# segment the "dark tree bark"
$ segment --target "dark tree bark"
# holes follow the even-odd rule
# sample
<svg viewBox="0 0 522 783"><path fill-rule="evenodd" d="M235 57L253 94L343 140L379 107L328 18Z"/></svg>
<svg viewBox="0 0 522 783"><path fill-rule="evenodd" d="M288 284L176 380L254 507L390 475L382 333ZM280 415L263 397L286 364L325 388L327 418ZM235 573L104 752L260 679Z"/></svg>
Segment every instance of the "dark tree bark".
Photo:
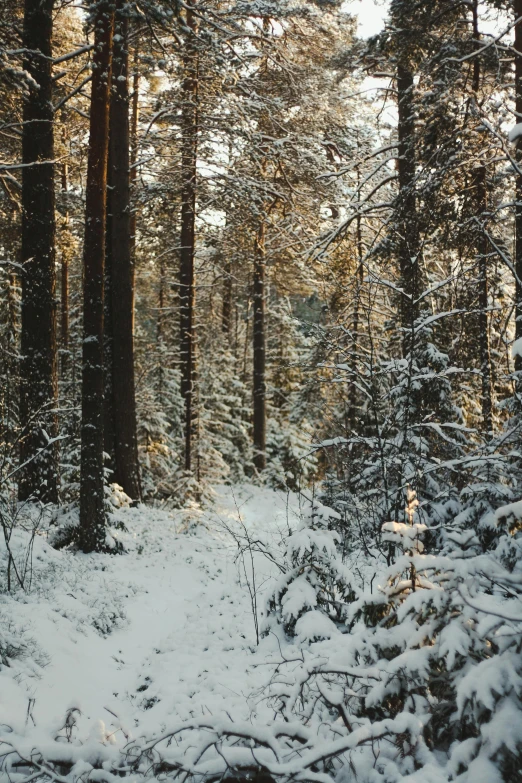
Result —
<svg viewBox="0 0 522 783"><path fill-rule="evenodd" d="M230 343L232 324L232 269L230 258L227 258L224 265L224 273L222 297L222 330Z"/></svg>
<svg viewBox="0 0 522 783"><path fill-rule="evenodd" d="M481 410L484 429L487 434L491 434L493 430L493 400L490 338L488 309L489 289L489 284L487 264L490 247L484 228L484 223L487 218L487 193L486 166L479 166L474 175L474 185L477 215L477 243L478 287L478 331L481 385Z"/></svg>
<svg viewBox="0 0 522 783"><path fill-rule="evenodd" d="M356 285L353 296L352 335L350 369L351 379L349 395L349 403L347 421L348 427L351 432L355 432L357 427L357 418L359 394L356 382L359 364L359 341L361 296L364 282L364 268L363 264L364 252L361 214L356 217L356 231L355 235L357 255L357 265L355 274L356 280ZM361 167L356 165L356 177L358 200L361 200ZM359 134L357 140L359 148Z"/></svg>
<svg viewBox="0 0 522 783"><path fill-rule="evenodd" d="M254 451L253 460L255 468L259 471L263 471L266 467L266 436L267 422L266 399L266 216L267 206L265 202L261 206L254 246L254 258L252 300L253 310L253 332L252 336L253 358L253 442ZM259 123L259 131L266 134L269 139L272 134L268 115L264 113L261 117ZM267 159L264 153L260 163L260 175L263 182L267 175ZM260 70L262 80L268 75L268 58L265 54L262 61ZM270 32L270 23L268 17L263 17L263 33L268 36Z"/></svg>
<svg viewBox="0 0 522 783"><path fill-rule="evenodd" d="M139 95L139 39L137 38L134 49L133 66L131 115L130 130L130 181L131 201L135 198L137 174L138 144ZM133 334L134 332L134 323L135 309L134 305L135 293L136 253L136 209L131 202L130 219L130 241L132 270L132 288L133 302L132 306L133 320Z"/></svg>
<svg viewBox="0 0 522 783"><path fill-rule="evenodd" d="M107 168L109 119L109 95L111 72L111 56L114 15L109 0L103 0L93 5L94 19L95 47L93 51L93 67L86 200L84 254L84 316L82 366L82 403L79 543L84 552L104 549L106 534L104 501L103 444L103 322Z"/></svg>
<svg viewBox="0 0 522 783"><path fill-rule="evenodd" d="M179 281L181 392L185 402L185 470L191 471L194 433L195 339L195 272L194 267L195 245L196 177L196 168L198 145L198 89L199 69L197 43L195 36L197 28L195 17L190 7L186 9L186 23L188 30L183 61L184 76L182 86L182 182L180 276Z"/></svg>
<svg viewBox="0 0 522 783"><path fill-rule="evenodd" d="M64 249L61 260L60 313L60 335L61 363L62 377L65 377L68 365L69 347L69 259L66 247ZM68 192L69 185L68 166L67 161L63 161L61 169L61 187L65 200L65 212L63 220L63 230L67 231L69 227Z"/></svg>
<svg viewBox="0 0 522 783"><path fill-rule="evenodd" d="M18 307L18 292L20 288L19 278L13 269L9 274L9 279L7 285L7 322L5 326L4 339L7 350L2 351L0 358L0 376L2 380L0 387L0 415L2 423L2 435L4 454L8 456L12 453L18 438L17 401L18 403L17 386L19 378L18 345L20 330Z"/></svg>
<svg viewBox="0 0 522 783"><path fill-rule="evenodd" d="M165 315L167 288L167 284L165 262L165 257L160 258L160 275L158 297L158 313L156 334L157 342L157 350L159 358L158 371L158 399L161 406L165 401L165 368L163 362L165 355L164 351L165 341Z"/></svg>
<svg viewBox="0 0 522 783"><path fill-rule="evenodd" d="M56 404L57 386L55 236L54 151L52 92L52 17L54 0L25 0L24 27L24 46L27 52L24 66L38 86L29 88L29 95L24 104L22 149L23 161L22 206L22 261L24 269L22 274L20 419L24 434L21 446L21 464L26 463L21 472L19 495L21 501L33 497L52 503L58 502L58 467L56 446L46 447L49 438L57 434Z"/></svg>
<svg viewBox="0 0 522 783"><path fill-rule="evenodd" d="M233 296L232 263L230 253L225 248L225 256L220 258L223 266L222 300L221 321L221 327L227 343L230 347L232 332L232 310ZM233 150L231 141L229 143L228 154L229 166L233 158ZM225 215L224 235L225 235L227 224L227 215Z"/></svg>
<svg viewBox="0 0 522 783"><path fill-rule="evenodd" d="M357 231L358 265L356 271L356 287L353 297L353 304L352 333L350 366L352 381L350 386L349 403L349 410L348 421L351 432L356 432L357 428L358 410L359 395L356 380L359 370L359 336L361 316L361 294L363 290L364 280L364 272L361 233L361 220L359 216L357 219Z"/></svg>
<svg viewBox="0 0 522 783"><path fill-rule="evenodd" d="M522 138L519 138L516 148L516 159L520 173L516 173L515 242L515 271L516 275L515 288L515 336L517 340L522 338ZM515 25L515 99L516 123L522 123L522 21ZM514 13L515 19L522 19L522 0L514 0ZM522 357L517 356L515 360L515 368L518 373L522 372ZM522 377L517 382L517 391L522 394Z"/></svg>
<svg viewBox="0 0 522 783"><path fill-rule="evenodd" d="M396 205L397 212L396 227L398 235L397 250L400 278L400 296L399 317L402 334L402 355L408 362L408 372L405 393L406 400L402 410L401 433L404 443L408 443L410 428L417 418L422 404L412 383L413 370L417 345L415 325L420 313L419 298L421 291L421 263L420 252L421 248L416 188L416 136L414 102L414 76L412 68L406 56L398 61L397 72L398 140L398 159L397 163L399 187ZM403 492L394 493L392 516L398 519L403 501ZM403 473L401 485L405 478Z"/></svg>
<svg viewBox="0 0 522 783"><path fill-rule="evenodd" d="M490 246L486 231L485 224L488 218L487 189L487 170L485 164L481 164L474 171L473 180L475 204L476 233L476 252L478 271L478 331L481 383L481 408L483 424L486 434L491 434L493 430L493 397L488 302L489 286L487 263ZM475 109L478 110L481 75L480 58L475 57L473 68L473 87ZM478 21L478 2L475 0L472 8L473 18L473 32L477 48L480 48L480 33Z"/></svg>
<svg viewBox="0 0 522 783"><path fill-rule="evenodd" d="M113 380L113 324L112 301L112 269L113 265L112 248L112 226L113 208L112 204L113 182L113 166L111 158L112 149L111 140L112 95L111 93L109 113L109 141L107 173L106 220L105 243L104 276L104 303L103 344L104 403L103 431L104 437L105 467L112 471L111 482L113 479L115 460L115 434ZM114 69L114 57L112 66Z"/></svg>
<svg viewBox="0 0 522 783"><path fill-rule="evenodd" d="M108 264L105 278L108 283L106 311L109 353L105 355L111 360L106 369L106 443L113 462L113 478L133 500L141 500L141 493L138 458L134 368L133 310L134 300L131 243L128 62L128 33L129 21L123 9L123 0L118 0L115 14L112 68L112 86L110 102L109 169L107 253Z"/></svg>
<svg viewBox="0 0 522 783"><path fill-rule="evenodd" d="M265 222L262 216L255 242L254 255L253 304L253 429L254 465L260 472L266 468L266 336L265 332L266 308L266 296L265 281L266 275Z"/></svg>
<svg viewBox="0 0 522 783"><path fill-rule="evenodd" d="M403 354L407 355L413 347L414 337L414 325L419 313L418 300L421 292L420 255L420 241L415 186L415 125L413 103L413 73L407 64L399 62L397 74L398 108L398 147L399 213L398 228L399 232L398 251L401 286L404 292L401 296L400 317L403 334Z"/></svg>

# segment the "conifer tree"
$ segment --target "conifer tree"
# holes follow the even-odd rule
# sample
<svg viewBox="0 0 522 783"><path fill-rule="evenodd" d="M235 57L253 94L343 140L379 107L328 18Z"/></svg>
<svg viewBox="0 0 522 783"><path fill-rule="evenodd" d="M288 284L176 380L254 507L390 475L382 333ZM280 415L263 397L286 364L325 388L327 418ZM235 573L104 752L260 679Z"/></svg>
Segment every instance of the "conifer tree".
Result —
<svg viewBox="0 0 522 783"><path fill-rule="evenodd" d="M105 248L107 169L109 133L109 108L114 10L109 0L101 0L91 5L92 21L94 29L93 75L92 82L89 144L85 216L85 233L83 255L84 268L82 378L81 458L79 543L83 551L100 551L105 546L106 532L104 493L104 473L103 400L104 392L103 359L104 270Z"/></svg>
<svg viewBox="0 0 522 783"><path fill-rule="evenodd" d="M197 35L197 19L189 1L186 11L182 83L182 160L181 164L182 180L181 205L180 264L179 279L180 327L181 393L185 400L185 471L190 472L192 468L195 410L196 343L195 324L195 232L197 175L199 59Z"/></svg>
<svg viewBox="0 0 522 783"><path fill-rule="evenodd" d="M105 367L106 376L110 376L105 403L111 414L108 418L112 423L112 442L106 450L113 455L113 479L132 499L139 500L141 495L137 447L134 366L134 339L133 335L134 315L133 273L131 251L129 103L128 75L129 19L123 3L116 4L112 64L112 85L110 97L109 162L109 192L108 201L110 212L107 235L107 253L110 260L106 276L108 280L105 333L110 333L110 365Z"/></svg>
<svg viewBox="0 0 522 783"><path fill-rule="evenodd" d="M515 306L516 310L515 323L515 336L516 340L522 339L522 159L521 136L515 140L516 147L515 156L518 169L515 176L515 198L516 202L514 231L515 237L515 256L514 260L515 280ZM522 2L518 0L513 0L513 13L516 21L514 33L515 97L515 107L517 124L522 121ZM518 374L522 369L522 358L517 354L515 361L515 368ZM517 376L517 387L520 386L520 380ZM520 394L519 388L516 393Z"/></svg>
<svg viewBox="0 0 522 783"><path fill-rule="evenodd" d="M26 56L24 67L32 79L24 105L22 148L23 167L22 186L22 274L20 419L25 432L21 444L22 469L18 494L23 501L32 498L54 503L58 502L58 470L56 444L51 444L57 433L57 377L55 245L54 138L54 115L52 101L52 35L54 0L26 0L24 10L24 49Z"/></svg>

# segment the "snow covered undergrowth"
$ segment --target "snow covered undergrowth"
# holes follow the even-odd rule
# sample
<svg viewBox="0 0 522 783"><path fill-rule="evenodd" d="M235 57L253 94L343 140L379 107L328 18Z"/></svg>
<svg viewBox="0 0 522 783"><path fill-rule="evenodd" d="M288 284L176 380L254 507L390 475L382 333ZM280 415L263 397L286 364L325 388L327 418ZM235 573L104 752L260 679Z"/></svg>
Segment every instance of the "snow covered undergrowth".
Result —
<svg viewBox="0 0 522 783"><path fill-rule="evenodd" d="M516 783L522 782L522 618L521 523L519 503L503 507L490 519L492 542L486 550L471 529L442 529L437 549L425 551L426 525L415 522L416 494L407 490L406 522L385 523L381 540L391 554L389 566L377 549L362 552L340 545L343 519L332 509L296 496L245 486L219 489L212 511L163 512L149 509L122 509L114 515L127 529L117 533L125 547L124 555L77 555L51 550L40 536L35 542L33 587L29 593L3 598L4 625L0 629L0 652L11 665L0 670L0 769L15 783L114 783L124 777L134 783L174 780L213 783L228 778L248 780L257 769L280 783ZM260 610L267 606L270 614L262 622L268 634L259 639Z"/></svg>
<svg viewBox="0 0 522 783"><path fill-rule="evenodd" d="M228 711L246 719L250 714L249 695L266 680L266 670L255 665L275 644L268 638L257 648L251 591L260 609L264 603L263 594L276 569L262 554L254 554L254 573L248 552L243 561L232 533L249 534L276 550L299 511L297 496L249 486L217 488L215 505L210 511L172 512L146 508L121 508L114 516L128 529L117 533L125 548L125 555L85 555L53 550L40 535L34 541L32 586L28 592L0 596L2 620L0 647L10 633L12 657L0 670L0 721L2 738L31 754L32 748L44 748L60 733L83 745L90 739L119 749L137 737L151 737L176 721Z"/></svg>

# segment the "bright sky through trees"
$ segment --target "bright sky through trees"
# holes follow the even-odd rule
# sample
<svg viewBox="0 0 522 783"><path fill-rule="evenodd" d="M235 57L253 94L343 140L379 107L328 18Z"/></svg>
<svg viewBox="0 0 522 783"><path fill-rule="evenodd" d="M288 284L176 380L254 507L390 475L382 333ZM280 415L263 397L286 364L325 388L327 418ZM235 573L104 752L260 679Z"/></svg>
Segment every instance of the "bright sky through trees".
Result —
<svg viewBox="0 0 522 783"><path fill-rule="evenodd" d="M361 37L366 38L378 34L382 29L387 7L387 3L380 0L377 2L374 0L348 0L344 6L347 11L358 17L358 32Z"/></svg>

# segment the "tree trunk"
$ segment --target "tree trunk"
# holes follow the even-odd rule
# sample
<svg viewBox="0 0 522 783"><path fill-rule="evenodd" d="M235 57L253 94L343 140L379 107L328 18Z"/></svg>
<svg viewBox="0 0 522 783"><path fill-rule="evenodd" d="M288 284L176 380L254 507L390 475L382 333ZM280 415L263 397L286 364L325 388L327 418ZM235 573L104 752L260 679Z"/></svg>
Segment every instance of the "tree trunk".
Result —
<svg viewBox="0 0 522 783"><path fill-rule="evenodd" d="M69 258L66 246L62 253L61 265L60 316L60 345L62 354L61 363L62 378L65 378L68 366L69 350ZM64 161L61 168L61 188L64 195L65 203L65 213L63 223L63 230L67 231L69 227L68 190L69 185L68 178L68 162ZM65 128L64 130L63 140L65 141Z"/></svg>
<svg viewBox="0 0 522 783"><path fill-rule="evenodd" d="M29 95L24 104L22 150L24 168L22 187L22 260L21 355L20 419L24 435L21 445L21 463L26 463L21 473L19 496L22 501L34 496L45 502L58 502L58 463L56 446L45 448L49 438L57 435L56 405L57 382L55 235L54 150L52 92L52 17L54 0L25 0L24 27L24 48L28 51L24 66L39 88L29 87Z"/></svg>
<svg viewBox="0 0 522 783"><path fill-rule="evenodd" d="M229 343L230 343L231 330L232 326L232 266L229 256L224 265L224 273L222 299L222 331L226 336Z"/></svg>
<svg viewBox="0 0 522 783"><path fill-rule="evenodd" d="M252 295L253 315L253 332L252 336L253 358L253 443L254 451L253 460L255 468L259 471L263 471L266 467L266 432L267 424L266 401L266 219L265 214L267 206L263 204L261 208L254 247L253 289ZM259 122L259 131L270 139L272 132L267 114L263 113ZM263 156L260 161L260 174L264 184L267 174L267 159L263 151ZM268 58L265 53L260 68L263 80L268 77ZM263 33L268 37L270 30L270 22L268 17L263 16Z"/></svg>
<svg viewBox="0 0 522 783"><path fill-rule="evenodd" d="M364 265L360 259L356 272L356 288L354 292L353 307L352 330L350 369L350 379L349 412L348 419L351 433L356 432L358 424L358 406L359 398L358 389L356 381L359 370L359 337L361 314L360 315L361 303L361 293L363 289L364 281ZM359 258L362 259L362 254L359 252Z"/></svg>
<svg viewBox="0 0 522 783"><path fill-rule="evenodd" d="M478 319L480 370L481 376L481 405L483 425L487 436L491 435L493 428L493 396L492 383L488 301L489 286L487 265L488 253L490 249L489 242L485 230L485 223L487 219L487 173L486 166L482 164L475 170L473 179L475 202L476 236L476 248L478 271ZM473 66L473 90L475 103L478 108L481 73L480 68L480 60L476 56ZM473 14L473 29L476 46L480 48L480 32L478 22L478 2L475 0L472 10Z"/></svg>
<svg viewBox="0 0 522 783"><path fill-rule="evenodd" d="M156 343L158 359L158 380L157 391L159 404L163 407L166 401L165 376L165 368L164 363L166 358L165 351L165 312L167 287L165 261L165 256L162 256L160 263L160 275L158 297L158 313L156 333Z"/></svg>
<svg viewBox="0 0 522 783"><path fill-rule="evenodd" d="M17 397L16 388L19 377L18 346L20 327L18 315L19 291L20 287L18 278L15 271L11 269L6 285L5 293L7 300L7 319L6 330L4 334L4 344L8 350L3 350L0 360L1 390L0 395L0 417L2 424L3 458L10 456L17 441L18 420L17 415Z"/></svg>
<svg viewBox="0 0 522 783"><path fill-rule="evenodd" d="M266 303L265 277L266 267L265 233L266 229L264 220L262 217L255 242L254 259L253 305L253 429L254 465L260 472L266 468L266 344L265 325Z"/></svg>
<svg viewBox="0 0 522 783"><path fill-rule="evenodd" d="M515 155L520 172L516 174L515 185L516 189L515 226L515 272L516 276L515 287L515 339L522 339L522 138L518 139ZM522 123L522 21L515 25L515 38L514 47L516 52L515 59L515 97L516 123ZM514 14L516 20L522 18L522 0L514 0ZM522 373L522 357L517 356L515 360L515 368L518 373ZM522 395L522 377L517 380L517 392Z"/></svg>
<svg viewBox="0 0 522 783"><path fill-rule="evenodd" d="M86 200L84 254L84 315L82 365L82 416L81 439L80 517L79 540L81 548L86 552L102 550L105 546L106 532L104 502L103 449L104 444L103 431L103 327L106 202L111 56L114 13L109 0L103 0L94 5L95 47L93 51L93 67Z"/></svg>
<svg viewBox="0 0 522 783"><path fill-rule="evenodd" d="M138 140L139 98L139 38L137 37L134 48L132 101L130 131L130 187L131 199L135 201L137 176ZM132 287L133 305L132 303L133 325L132 331L134 335L134 325L135 309L134 305L135 293L136 253L136 206L131 204L130 215L130 240Z"/></svg>
<svg viewBox="0 0 522 783"><path fill-rule="evenodd" d="M477 219L479 223L477 227L478 297L478 330L481 384L481 405L483 425L486 434L491 435L493 428L493 422L492 413L493 409L492 390L490 338L488 309L489 305L489 285L487 265L489 244L483 225L486 218L487 204L486 166L481 166L475 171L474 184L476 201Z"/></svg>
<svg viewBox="0 0 522 783"><path fill-rule="evenodd" d="M112 250L113 246L112 235L113 202L112 197L113 189L113 172L111 134L112 102L112 94L111 92L109 111L109 141L107 171L106 220L105 240L104 283L103 353L104 399L103 409L104 413L103 422L104 446L105 457L103 465L111 471L110 481L114 481L115 451L114 397L113 388L113 324L112 301L112 271L113 263ZM112 65L114 68L114 50Z"/></svg>
<svg viewBox="0 0 522 783"><path fill-rule="evenodd" d="M112 409L114 469L113 478L132 499L141 500L141 493L138 457L134 368L133 311L134 300L131 249L129 134L128 53L128 18L122 10L124 0L119 0L116 9L112 69L112 88L110 104L110 197L110 231L107 236L110 244L108 277L110 281L107 297L110 302L111 330L111 382L112 397L108 402Z"/></svg>
<svg viewBox="0 0 522 783"><path fill-rule="evenodd" d="M182 187L179 298L180 306L180 338L181 392L185 402L185 469L189 472L192 468L194 405L195 346L194 322L195 300L195 272L194 268L195 242L196 176L198 118L198 54L195 36L197 26L192 10L187 6L186 21L189 32L186 41L183 62L184 76L182 86Z"/></svg>
<svg viewBox="0 0 522 783"><path fill-rule="evenodd" d="M398 107L398 166L399 188L399 234L398 251L402 293L401 297L400 318L403 331L403 354L407 355L413 347L414 337L414 325L419 313L418 299L421 292L420 269L420 243L415 190L415 129L413 103L413 73L407 65L399 63L397 75Z"/></svg>
<svg viewBox="0 0 522 783"><path fill-rule="evenodd" d="M364 255L361 214L356 217L356 231L355 235L357 255L357 265L355 275L356 279L353 297L352 336L351 345L350 376L349 408L347 416L350 433L357 431L357 415L359 395L356 380L358 374L359 356L360 305L364 281L364 270L363 261ZM357 198L360 203L361 197L361 174L360 165L356 165ZM351 470L351 459L347 469ZM359 148L359 134L357 140Z"/></svg>

